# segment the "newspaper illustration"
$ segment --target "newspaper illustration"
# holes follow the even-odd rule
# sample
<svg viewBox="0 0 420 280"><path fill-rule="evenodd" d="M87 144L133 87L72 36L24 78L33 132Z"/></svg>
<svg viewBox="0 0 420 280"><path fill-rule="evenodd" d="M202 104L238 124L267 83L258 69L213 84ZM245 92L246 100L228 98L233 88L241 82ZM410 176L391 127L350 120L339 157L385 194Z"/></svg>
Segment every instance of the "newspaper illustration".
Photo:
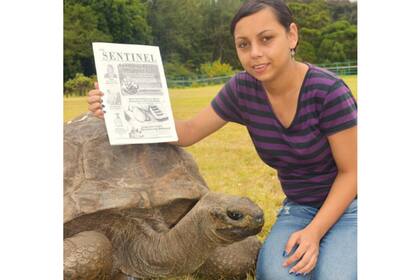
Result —
<svg viewBox="0 0 420 280"><path fill-rule="evenodd" d="M111 145L169 142L178 140L171 108L168 91L161 58L159 48L155 46L125 44L103 43L92 43L98 82L100 90L104 93L103 100L105 107L105 122L109 139Z"/></svg>

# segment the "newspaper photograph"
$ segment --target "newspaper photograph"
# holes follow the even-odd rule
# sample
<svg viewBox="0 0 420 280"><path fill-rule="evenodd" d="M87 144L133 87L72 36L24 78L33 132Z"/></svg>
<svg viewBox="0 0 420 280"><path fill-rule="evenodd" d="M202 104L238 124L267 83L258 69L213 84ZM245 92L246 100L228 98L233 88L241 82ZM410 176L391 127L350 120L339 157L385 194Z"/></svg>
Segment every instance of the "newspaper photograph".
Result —
<svg viewBox="0 0 420 280"><path fill-rule="evenodd" d="M170 142L178 140L165 77L159 48L155 46L92 42L96 70L99 88L104 93L103 100L105 113L104 117L109 140L112 145Z"/></svg>

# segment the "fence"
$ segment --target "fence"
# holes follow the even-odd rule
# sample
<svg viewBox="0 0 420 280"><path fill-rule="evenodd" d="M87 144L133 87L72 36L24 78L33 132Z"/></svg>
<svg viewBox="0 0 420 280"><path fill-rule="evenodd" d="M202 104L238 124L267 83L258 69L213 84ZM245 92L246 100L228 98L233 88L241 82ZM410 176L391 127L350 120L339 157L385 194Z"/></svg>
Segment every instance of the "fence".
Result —
<svg viewBox="0 0 420 280"><path fill-rule="evenodd" d="M324 64L317 64L317 66L324 68L338 75L344 76L347 75L357 75L357 61L349 61L347 62L343 62Z"/></svg>
<svg viewBox="0 0 420 280"><path fill-rule="evenodd" d="M196 78L184 77L180 77L176 79L168 79L167 81L168 87L183 87L200 86L205 85L222 84L228 81L232 76L207 77L201 76Z"/></svg>
<svg viewBox="0 0 420 280"><path fill-rule="evenodd" d="M226 76L212 77L202 76L202 75L194 78L190 77L178 77L174 79L167 79L167 83L170 88L182 87L201 86L205 85L222 84L228 81L232 76ZM343 62L323 64L315 64L318 66L326 69L338 75L344 76L347 75L357 75L357 61L349 61L347 62Z"/></svg>

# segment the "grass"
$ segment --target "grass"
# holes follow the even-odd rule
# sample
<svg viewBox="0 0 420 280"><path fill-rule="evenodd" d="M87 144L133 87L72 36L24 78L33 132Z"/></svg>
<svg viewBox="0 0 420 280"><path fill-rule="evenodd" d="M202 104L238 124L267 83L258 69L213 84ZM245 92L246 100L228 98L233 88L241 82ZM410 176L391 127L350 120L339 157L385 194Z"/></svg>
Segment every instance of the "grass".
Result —
<svg viewBox="0 0 420 280"><path fill-rule="evenodd" d="M357 99L357 75L353 75L349 76L346 76L342 77L344 81L350 88L354 97Z"/></svg>
<svg viewBox="0 0 420 280"><path fill-rule="evenodd" d="M267 166L260 160L248 135L246 128L234 123L229 123L220 130L190 147L186 148L193 156L199 167L201 173L211 190L244 196L248 197L258 204L264 211L265 219L265 224L262 231L258 236L260 240L264 240L275 220L277 212L285 196L281 190L275 170ZM197 88L175 89L169 90L174 115L175 119L187 119L193 116L208 104L221 88L222 85ZM64 98L64 121L67 121L82 113L87 111L86 97L74 97L72 98ZM345 76L344 80L351 89L357 99L357 76ZM192 276L178 278L172 280L197 280Z"/></svg>

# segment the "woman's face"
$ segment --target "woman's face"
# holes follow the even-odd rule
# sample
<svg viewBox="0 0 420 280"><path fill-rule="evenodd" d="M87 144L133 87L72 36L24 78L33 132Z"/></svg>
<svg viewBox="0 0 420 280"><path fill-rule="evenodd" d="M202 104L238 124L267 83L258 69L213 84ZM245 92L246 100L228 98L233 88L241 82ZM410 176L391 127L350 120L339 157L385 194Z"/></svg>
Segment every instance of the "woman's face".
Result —
<svg viewBox="0 0 420 280"><path fill-rule="evenodd" d="M269 82L274 80L284 70L288 63L292 61L290 53L290 49L295 48L298 38L296 25L292 22L289 32L280 24L271 8L264 8L258 12L243 18L236 24L234 35L236 50L240 61L243 67L250 75L263 82Z"/></svg>

